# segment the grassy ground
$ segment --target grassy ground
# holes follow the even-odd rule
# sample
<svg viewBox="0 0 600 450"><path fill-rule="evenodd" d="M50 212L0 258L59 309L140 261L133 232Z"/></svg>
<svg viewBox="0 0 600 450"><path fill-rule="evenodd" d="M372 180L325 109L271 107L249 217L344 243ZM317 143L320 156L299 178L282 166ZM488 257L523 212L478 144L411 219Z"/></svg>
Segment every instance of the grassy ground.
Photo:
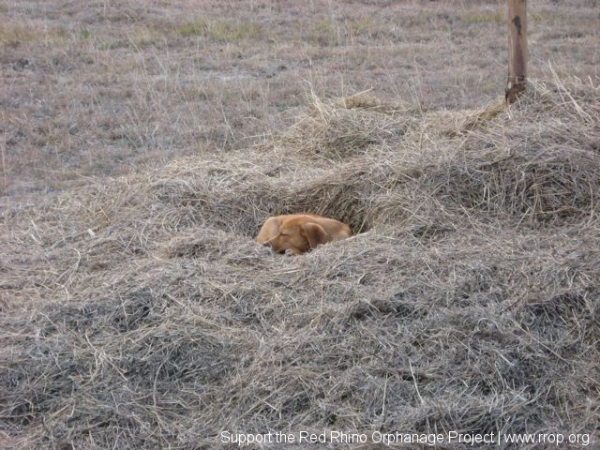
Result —
<svg viewBox="0 0 600 450"><path fill-rule="evenodd" d="M184 2L123 0L118 2L0 1L0 36L1 54L2 192L7 195L45 192L87 182L89 177L125 174L141 166L161 164L178 156L198 155L247 147L289 126L306 102L306 94L312 90L321 97L340 96L369 89L381 99L403 99L425 108L462 108L482 105L503 90L506 70L506 43L503 1L451 1L373 2L218 1ZM547 79L551 63L558 74L598 77L599 55L596 2L584 1L542 2L530 8L531 76Z"/></svg>
<svg viewBox="0 0 600 450"><path fill-rule="evenodd" d="M12 449L239 448L225 433L291 433L297 441L244 448L391 448L375 441L379 433L416 433L430 443L432 434L441 434L444 449L473 448L467 443L449 439L453 432L488 436L478 448L597 448L600 443L600 53L597 1L539 2L530 5L531 82L525 96L508 110L502 100L506 66L503 2L458 1L368 2L225 1L187 2L82 1L0 2L2 174L2 238L0 249L0 447ZM252 241L260 225L269 215L303 211L324 214L347 222L357 235L298 257L275 256ZM332 432L363 434L370 441L362 445L333 441ZM326 443L297 442L301 432L326 434ZM509 442L518 434L535 440L527 444ZM433 448L414 442L394 448Z"/></svg>

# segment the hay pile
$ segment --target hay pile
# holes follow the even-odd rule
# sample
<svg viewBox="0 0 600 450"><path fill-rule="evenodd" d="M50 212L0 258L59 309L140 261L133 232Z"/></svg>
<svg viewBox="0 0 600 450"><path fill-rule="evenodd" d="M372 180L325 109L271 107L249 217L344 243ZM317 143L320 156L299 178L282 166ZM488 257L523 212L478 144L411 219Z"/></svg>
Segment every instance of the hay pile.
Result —
<svg viewBox="0 0 600 450"><path fill-rule="evenodd" d="M531 85L526 97L508 111L495 103L479 111L421 111L406 105L388 105L365 96L327 105L317 99L297 125L265 145L238 152L177 161L161 170L95 185L36 204L15 205L2 213L7 238L2 244L2 282L0 401L0 446L4 448L182 448L238 448L219 439L221 431L252 433L313 431L433 433L583 433L598 439L600 416L600 104L597 86L577 80ZM274 256L251 240L268 215L302 211L323 214L345 221L359 234L299 257ZM270 444L262 448L356 448L351 445L323 444ZM448 443L437 448L465 448L464 444ZM505 442L492 448L525 448Z"/></svg>

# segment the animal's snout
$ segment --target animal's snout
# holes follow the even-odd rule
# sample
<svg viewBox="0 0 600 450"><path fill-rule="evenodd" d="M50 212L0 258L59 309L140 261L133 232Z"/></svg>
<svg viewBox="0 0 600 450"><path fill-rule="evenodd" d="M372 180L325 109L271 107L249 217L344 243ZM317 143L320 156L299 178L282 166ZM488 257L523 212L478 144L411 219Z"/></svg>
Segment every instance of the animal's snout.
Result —
<svg viewBox="0 0 600 450"><path fill-rule="evenodd" d="M286 250L285 249L277 250L273 246L270 241L269 241L262 243L262 246L270 249L275 253L280 254L284 254Z"/></svg>

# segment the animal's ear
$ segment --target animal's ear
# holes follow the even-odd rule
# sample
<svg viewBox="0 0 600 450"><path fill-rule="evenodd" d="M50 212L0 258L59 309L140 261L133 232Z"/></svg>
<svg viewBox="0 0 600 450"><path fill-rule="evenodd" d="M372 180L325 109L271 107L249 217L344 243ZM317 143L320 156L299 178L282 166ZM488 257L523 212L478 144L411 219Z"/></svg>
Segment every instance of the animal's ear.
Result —
<svg viewBox="0 0 600 450"><path fill-rule="evenodd" d="M315 249L318 245L323 244L329 241L329 236L322 226L318 224L314 223L307 223L302 226L303 233L308 241L311 249Z"/></svg>

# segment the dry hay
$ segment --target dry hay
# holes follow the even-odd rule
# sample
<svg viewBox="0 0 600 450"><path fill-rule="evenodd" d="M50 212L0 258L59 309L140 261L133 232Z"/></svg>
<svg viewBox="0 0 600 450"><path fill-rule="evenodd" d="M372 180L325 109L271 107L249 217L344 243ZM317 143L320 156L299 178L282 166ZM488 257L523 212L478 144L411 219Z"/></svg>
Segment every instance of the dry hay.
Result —
<svg viewBox="0 0 600 450"><path fill-rule="evenodd" d="M278 140L270 143L285 148L287 153L298 152L303 156L319 156L337 162L348 157L366 153L373 147L384 145L389 141L396 141L411 129L419 124L419 112L417 107L405 103L387 104L362 93L327 104L313 94L306 114Z"/></svg>
<svg viewBox="0 0 600 450"><path fill-rule="evenodd" d="M314 104L296 126L264 147L176 162L158 171L98 184L36 204L15 205L2 213L8 238L2 245L2 310L0 328L3 368L0 374L0 445L9 448L235 448L216 439L221 431L254 433L313 431L441 433L451 430L473 433L590 433L598 440L600 372L600 224L598 203L600 190L600 106L597 86L576 79L531 85L527 95L507 112L495 103L476 112L423 111L366 99ZM301 211L321 213L343 220L362 233L299 257L274 256L251 240L268 215ZM289 445L300 448L331 448L325 445Z"/></svg>

